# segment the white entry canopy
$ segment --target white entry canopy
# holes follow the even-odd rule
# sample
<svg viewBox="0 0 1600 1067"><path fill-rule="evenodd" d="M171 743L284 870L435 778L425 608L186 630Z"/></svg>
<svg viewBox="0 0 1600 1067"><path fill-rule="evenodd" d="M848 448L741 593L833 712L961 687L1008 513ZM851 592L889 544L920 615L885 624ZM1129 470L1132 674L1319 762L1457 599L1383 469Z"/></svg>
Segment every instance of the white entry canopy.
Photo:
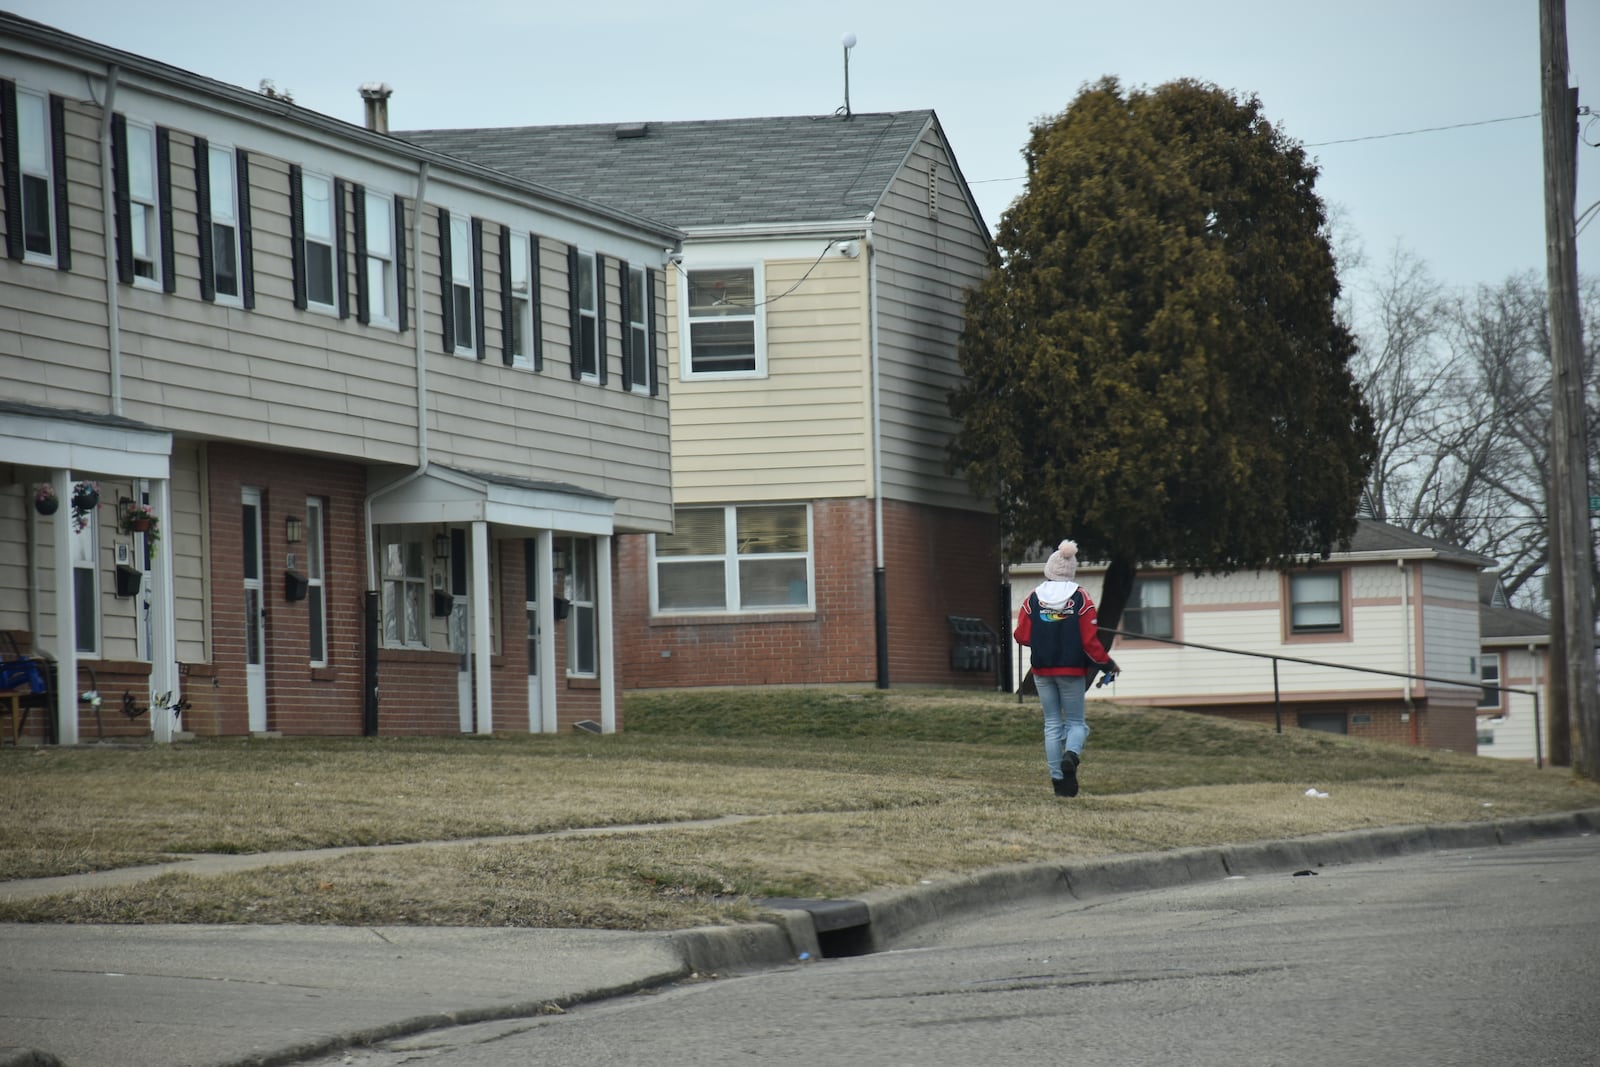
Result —
<svg viewBox="0 0 1600 1067"><path fill-rule="evenodd" d="M369 478L372 521L377 524L413 524L485 522L498 526L537 530L554 530L583 535L608 536L613 532L616 499L571 485L432 465L419 477ZM385 486L403 480L406 482L387 492Z"/></svg>
<svg viewBox="0 0 1600 1067"><path fill-rule="evenodd" d="M169 478L172 436L169 432L120 416L47 408L0 400L0 461L22 467L69 470L85 475L162 480Z"/></svg>

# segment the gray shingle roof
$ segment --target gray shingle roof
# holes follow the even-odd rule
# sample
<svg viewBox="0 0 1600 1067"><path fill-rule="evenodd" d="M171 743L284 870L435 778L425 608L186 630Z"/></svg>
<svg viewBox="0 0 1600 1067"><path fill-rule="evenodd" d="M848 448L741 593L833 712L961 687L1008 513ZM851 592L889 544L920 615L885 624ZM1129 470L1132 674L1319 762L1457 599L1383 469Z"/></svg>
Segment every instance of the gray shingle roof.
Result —
<svg viewBox="0 0 1600 1067"><path fill-rule="evenodd" d="M663 122L398 131L394 137L544 186L581 193L589 199L682 227L827 221L860 218L873 211L926 125L937 121L931 109L900 112L855 114L847 119L833 115Z"/></svg>

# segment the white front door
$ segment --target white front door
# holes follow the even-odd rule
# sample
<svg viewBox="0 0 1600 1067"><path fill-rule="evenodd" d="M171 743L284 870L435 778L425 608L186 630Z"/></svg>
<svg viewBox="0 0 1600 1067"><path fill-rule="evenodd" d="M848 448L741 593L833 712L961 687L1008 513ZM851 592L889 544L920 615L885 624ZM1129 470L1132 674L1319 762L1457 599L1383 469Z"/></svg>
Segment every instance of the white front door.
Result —
<svg viewBox="0 0 1600 1067"><path fill-rule="evenodd" d="M244 624L248 728L253 733L267 731L266 665L265 660L265 606L263 580L263 551L261 521L261 495L258 489L246 488L242 490L242 545Z"/></svg>

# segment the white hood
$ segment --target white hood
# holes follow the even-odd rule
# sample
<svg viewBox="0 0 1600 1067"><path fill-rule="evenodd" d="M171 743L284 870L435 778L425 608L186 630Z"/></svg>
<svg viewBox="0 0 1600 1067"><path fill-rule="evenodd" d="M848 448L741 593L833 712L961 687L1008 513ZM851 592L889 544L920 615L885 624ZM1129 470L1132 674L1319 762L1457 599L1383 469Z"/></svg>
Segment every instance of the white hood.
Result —
<svg viewBox="0 0 1600 1067"><path fill-rule="evenodd" d="M1073 581L1047 581L1038 585L1034 591L1042 606L1053 609L1063 608L1080 587Z"/></svg>

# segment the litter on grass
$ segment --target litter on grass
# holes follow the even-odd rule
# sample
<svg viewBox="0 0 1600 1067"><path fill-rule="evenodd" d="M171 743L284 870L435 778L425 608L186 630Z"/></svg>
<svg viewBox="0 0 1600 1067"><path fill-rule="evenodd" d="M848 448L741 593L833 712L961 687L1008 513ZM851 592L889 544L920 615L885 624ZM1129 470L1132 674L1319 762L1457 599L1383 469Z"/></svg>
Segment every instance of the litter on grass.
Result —
<svg viewBox="0 0 1600 1067"><path fill-rule="evenodd" d="M1307 789L1304 795L1308 797L1319 798L1326 798L1330 795L1326 792L1319 791L1314 787L1312 787Z"/></svg>

